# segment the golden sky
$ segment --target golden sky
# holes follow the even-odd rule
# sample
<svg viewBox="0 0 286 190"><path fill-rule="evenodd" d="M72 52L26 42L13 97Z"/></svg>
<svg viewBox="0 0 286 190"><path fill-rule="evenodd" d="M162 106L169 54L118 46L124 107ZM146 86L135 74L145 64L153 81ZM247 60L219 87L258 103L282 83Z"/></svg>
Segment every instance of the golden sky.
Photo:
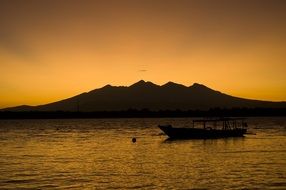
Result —
<svg viewBox="0 0 286 190"><path fill-rule="evenodd" d="M172 81L189 86L195 82L203 84L212 88L232 95L246 98L278 101L286 99L286 1L280 0L148 0L24 0L0 0L0 108L24 104L33 105L43 104L73 96L77 94L101 87L107 84L128 86L142 79L160 84Z"/></svg>

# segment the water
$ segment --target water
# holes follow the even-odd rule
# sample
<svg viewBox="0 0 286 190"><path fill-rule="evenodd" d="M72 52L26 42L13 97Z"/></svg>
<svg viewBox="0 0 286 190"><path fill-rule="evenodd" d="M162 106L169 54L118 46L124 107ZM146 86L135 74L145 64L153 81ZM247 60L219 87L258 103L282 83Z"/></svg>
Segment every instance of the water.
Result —
<svg viewBox="0 0 286 190"><path fill-rule="evenodd" d="M192 140L168 141L156 125L169 123L181 126L190 124L191 119L182 118L172 119L145 119L128 119L52 120L28 120L0 121L0 189L138 189L269 189L286 189L286 118L249 118L248 123L251 131L257 135L248 135L244 138L235 138L208 140ZM138 142L132 143L132 137L136 137Z"/></svg>

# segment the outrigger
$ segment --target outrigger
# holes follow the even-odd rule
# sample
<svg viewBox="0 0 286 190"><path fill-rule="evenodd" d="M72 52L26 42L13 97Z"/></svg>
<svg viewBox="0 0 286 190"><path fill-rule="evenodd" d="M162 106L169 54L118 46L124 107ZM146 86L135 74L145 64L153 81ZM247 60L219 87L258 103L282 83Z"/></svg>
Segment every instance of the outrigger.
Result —
<svg viewBox="0 0 286 190"><path fill-rule="evenodd" d="M217 119L203 119L193 120L193 124L192 127L185 127L177 128L179 127L174 127L171 125L160 125L158 126L169 138L174 139L211 139L215 138L238 137L243 137L245 133L246 135L247 129L247 123L245 122L245 118L221 118Z"/></svg>

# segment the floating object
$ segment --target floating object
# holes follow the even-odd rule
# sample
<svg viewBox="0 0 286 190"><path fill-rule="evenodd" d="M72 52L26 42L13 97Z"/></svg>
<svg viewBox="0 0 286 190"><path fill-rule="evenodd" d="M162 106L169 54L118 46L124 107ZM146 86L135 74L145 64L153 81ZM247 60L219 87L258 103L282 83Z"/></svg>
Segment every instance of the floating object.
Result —
<svg viewBox="0 0 286 190"><path fill-rule="evenodd" d="M188 128L184 127L176 128L171 125L160 125L158 126L169 138L174 139L210 139L215 138L238 137L243 137L245 133L246 135L247 129L247 124L244 120L244 118L222 118L218 119L209 119L193 120L193 126ZM198 128L197 125L201 125Z"/></svg>
<svg viewBox="0 0 286 190"><path fill-rule="evenodd" d="M132 139L133 144L134 143L136 142L136 138L134 136Z"/></svg>

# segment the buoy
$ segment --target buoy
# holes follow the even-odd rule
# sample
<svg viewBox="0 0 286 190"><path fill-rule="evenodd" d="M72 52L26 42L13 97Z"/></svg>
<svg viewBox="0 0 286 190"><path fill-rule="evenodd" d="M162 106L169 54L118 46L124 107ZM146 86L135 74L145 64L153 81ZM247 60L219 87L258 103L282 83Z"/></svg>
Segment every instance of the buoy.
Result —
<svg viewBox="0 0 286 190"><path fill-rule="evenodd" d="M136 138L134 136L132 139L133 144L134 143L136 142Z"/></svg>

